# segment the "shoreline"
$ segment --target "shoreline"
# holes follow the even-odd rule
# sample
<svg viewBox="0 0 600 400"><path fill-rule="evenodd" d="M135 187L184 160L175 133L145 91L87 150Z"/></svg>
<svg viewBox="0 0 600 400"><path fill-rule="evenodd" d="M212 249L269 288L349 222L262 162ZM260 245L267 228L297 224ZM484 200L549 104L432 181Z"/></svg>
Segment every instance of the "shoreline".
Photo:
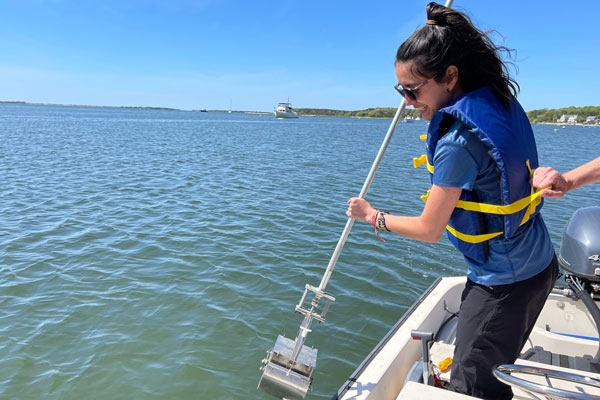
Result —
<svg viewBox="0 0 600 400"><path fill-rule="evenodd" d="M534 124L547 125L552 125L565 127L567 126L571 126L590 127L600 127L600 124L592 124L574 123L576 124L568 123L546 122L539 122Z"/></svg>
<svg viewBox="0 0 600 400"><path fill-rule="evenodd" d="M217 110L195 109L188 110L184 109L166 107L150 106L125 106L93 105L64 104L54 103L40 103L12 100L0 100L0 104L30 105L39 106L77 107L88 108L110 108L127 109L150 110L178 111L185 112L218 112L266 115L272 114L272 112L266 111L232 110ZM363 118L381 118L386 119L393 118L393 115L389 116L353 115L343 115L326 113L322 114L314 113L299 115L309 117L345 117L362 119ZM600 127L600 124L569 123L549 122L529 122L532 124L538 124L562 126ZM341 114L366 112L370 110L385 109L381 107L379 108L372 108L364 110L352 111L322 109L327 112L336 111ZM307 109L313 111L319 109ZM297 110L302 110L302 108L297 108Z"/></svg>

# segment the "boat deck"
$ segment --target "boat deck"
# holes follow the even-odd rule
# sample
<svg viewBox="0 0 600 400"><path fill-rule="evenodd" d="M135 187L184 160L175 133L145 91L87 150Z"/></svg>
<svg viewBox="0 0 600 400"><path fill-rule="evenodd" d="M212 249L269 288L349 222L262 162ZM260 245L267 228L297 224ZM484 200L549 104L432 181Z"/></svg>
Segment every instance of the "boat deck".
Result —
<svg viewBox="0 0 600 400"><path fill-rule="evenodd" d="M549 352L538 346L527 351L516 361L517 366L532 367L558 374L575 374L590 378L590 385L551 378L542 374L536 375L518 373L510 374L514 377L536 384L548 386L565 390L583 395L588 399L600 398L600 374L600 364L593 362L593 356L571 356ZM474 398L472 397L458 394L439 387L424 385L420 382L414 381L408 381L401 391L396 400L422 400L436 399L442 397L446 400ZM441 360L453 353L453 345L435 342L431 349L431 360L435 366ZM531 395L524 390L513 386L514 400L532 399ZM445 382L449 382L450 371L439 374L440 378Z"/></svg>
<svg viewBox="0 0 600 400"><path fill-rule="evenodd" d="M438 387L425 385L417 382L407 382L395 400L429 400L433 399L458 400L476 399L477 398L452 392ZM527 381L579 394L583 398L591 400L596 399L600 399L600 388L596 386L550 378L543 376L519 374L512 375ZM531 394L524 390L513 386L513 400L528 400L535 399ZM549 366L544 363L535 362L524 360L518 360L517 365L529 366L543 369ZM577 371L578 375L590 377L592 382L599 383L600 375L589 372ZM572 369L560 367L554 365L550 368L555 372L574 373ZM565 397L565 399L574 399L577 397ZM550 397L557 400L562 399L559 397Z"/></svg>

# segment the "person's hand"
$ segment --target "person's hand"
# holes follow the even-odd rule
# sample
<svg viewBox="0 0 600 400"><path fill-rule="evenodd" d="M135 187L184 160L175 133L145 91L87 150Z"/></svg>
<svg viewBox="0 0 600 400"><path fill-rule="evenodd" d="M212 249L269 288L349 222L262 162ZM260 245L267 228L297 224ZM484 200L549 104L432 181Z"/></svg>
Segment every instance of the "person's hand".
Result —
<svg viewBox="0 0 600 400"><path fill-rule="evenodd" d="M348 217L359 220L363 220L370 223L372 218L377 212L370 204L369 202L362 198L354 197L348 200L348 207L346 213Z"/></svg>
<svg viewBox="0 0 600 400"><path fill-rule="evenodd" d="M540 194L542 197L553 198L560 198L564 196L568 190L568 183L562 174L551 167L540 167L535 170L532 179L532 185L536 188L543 189Z"/></svg>

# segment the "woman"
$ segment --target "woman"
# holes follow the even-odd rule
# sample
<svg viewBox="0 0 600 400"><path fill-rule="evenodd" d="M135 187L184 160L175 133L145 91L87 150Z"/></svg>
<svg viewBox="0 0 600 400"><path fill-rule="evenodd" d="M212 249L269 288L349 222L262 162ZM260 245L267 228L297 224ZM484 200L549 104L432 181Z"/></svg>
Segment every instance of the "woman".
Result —
<svg viewBox="0 0 600 400"><path fill-rule="evenodd" d="M484 399L512 399L511 388L495 379L492 372L494 365L515 362L557 278L558 268L552 243L539 211L541 204L532 193L529 174L538 164L536 145L531 127L525 113L516 99L518 85L511 77L499 54L509 49L495 45L485 34L474 27L467 15L431 2L427 7L427 22L400 46L396 54L395 71L398 83L395 88L404 97L407 104L419 109L423 119L430 121L427 140L427 162L433 183L420 216L400 216L388 214L374 208L365 199L353 198L348 201L347 216L372 223L376 231L388 231L426 242L437 242L446 229L450 240L463 255L468 267L467 281L462 297L451 375L450 390Z"/></svg>

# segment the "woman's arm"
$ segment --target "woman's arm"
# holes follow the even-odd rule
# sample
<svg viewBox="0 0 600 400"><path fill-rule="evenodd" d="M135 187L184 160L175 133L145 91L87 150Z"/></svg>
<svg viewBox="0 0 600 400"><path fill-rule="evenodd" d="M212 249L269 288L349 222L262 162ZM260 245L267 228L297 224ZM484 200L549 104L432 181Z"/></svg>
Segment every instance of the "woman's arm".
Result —
<svg viewBox="0 0 600 400"><path fill-rule="evenodd" d="M462 189L458 188L437 186L433 185L424 208L420 216L401 216L389 214L385 214L385 222L388 229L393 232L406 237L426 242L434 243L438 241L443 233L453 211L459 199ZM378 212L365 199L355 198L351 198L348 202L348 209L346 213L349 217L356 219L365 221L370 223L373 217Z"/></svg>

